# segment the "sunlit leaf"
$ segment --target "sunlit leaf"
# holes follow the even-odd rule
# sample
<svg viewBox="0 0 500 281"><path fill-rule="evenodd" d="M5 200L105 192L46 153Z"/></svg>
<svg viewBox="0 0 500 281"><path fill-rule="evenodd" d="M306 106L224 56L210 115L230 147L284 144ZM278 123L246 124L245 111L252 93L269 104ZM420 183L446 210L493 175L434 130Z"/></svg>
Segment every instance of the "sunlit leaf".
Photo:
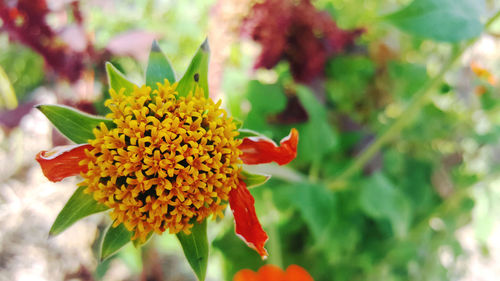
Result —
<svg viewBox="0 0 500 281"><path fill-rule="evenodd" d="M133 233L127 230L123 224L119 224L116 228L110 225L105 234L101 245L100 254L100 262L108 258L114 254L130 241L133 235Z"/></svg>
<svg viewBox="0 0 500 281"><path fill-rule="evenodd" d="M102 122L109 128L114 128L115 125L112 120L101 117L90 115L66 106L56 105L40 105L36 107L52 122L52 123L62 134L72 141L78 144L87 143L89 139L94 139L93 129L97 127Z"/></svg>
<svg viewBox="0 0 500 281"><path fill-rule="evenodd" d="M191 234L187 235L181 231L177 235L183 249L185 256L192 268L198 278L199 281L204 281L205 279L208 259L208 250L207 227L207 223L206 219L201 223L195 222L191 230Z"/></svg>
<svg viewBox="0 0 500 281"><path fill-rule="evenodd" d="M56 235L62 232L72 225L72 224L81 219L92 214L102 212L110 208L99 203L95 200L91 194L84 193L86 186L80 186L73 194L61 211L58 215L49 232L50 236Z"/></svg>
<svg viewBox="0 0 500 281"><path fill-rule="evenodd" d="M423 37L448 42L456 42L476 37L480 35L483 29L483 25L480 20L481 12L485 6L484 0L415 0L404 8L390 15L386 16L388 20L401 29L412 34Z"/></svg>
<svg viewBox="0 0 500 281"><path fill-rule="evenodd" d="M192 60L183 76L179 81L177 89L179 96L187 96L190 92L194 92L194 91L198 85L204 91L205 97L209 97L208 80L208 65L210 53L208 42L206 39L199 48Z"/></svg>
<svg viewBox="0 0 500 281"><path fill-rule="evenodd" d="M12 109L16 108L18 103L16 95L8 76L7 75L1 66L0 67L0 108Z"/></svg>
<svg viewBox="0 0 500 281"><path fill-rule="evenodd" d="M156 89L156 83L164 84L164 79L166 79L171 83L175 83L175 74L172 68L170 63L166 57L161 50L156 40L154 40L152 44L151 51L149 57L148 64L146 72L146 85Z"/></svg>
<svg viewBox="0 0 500 281"><path fill-rule="evenodd" d="M110 88L114 89L117 93L121 90L119 89L125 88L124 94L129 95L133 92L134 88L136 85L130 81L117 69L109 62L106 62L106 69L108 81Z"/></svg>

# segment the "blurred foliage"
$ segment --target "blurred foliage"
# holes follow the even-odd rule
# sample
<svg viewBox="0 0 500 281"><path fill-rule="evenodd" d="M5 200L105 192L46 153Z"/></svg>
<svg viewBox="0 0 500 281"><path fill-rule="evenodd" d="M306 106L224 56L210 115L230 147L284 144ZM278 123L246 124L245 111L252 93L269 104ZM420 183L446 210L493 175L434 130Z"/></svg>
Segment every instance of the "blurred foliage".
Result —
<svg viewBox="0 0 500 281"><path fill-rule="evenodd" d="M254 48L240 41L231 46L223 81L224 101L231 114L244 122L243 127L261 132L275 140L282 139L293 126L299 130L300 136L298 157L289 168L266 166L266 173L276 175L263 186L250 190L256 198L256 208L265 230L269 233L269 261L263 261L234 235L231 219L224 220L216 233L208 233L213 239L209 268L221 256L225 281L231 279L234 273L243 268L257 269L266 262L278 264L283 268L293 263L306 268L317 281L342 280L448 280L464 274L459 261L467 257L455 233L466 225L473 224L479 242L485 246L494 222L498 221L499 185L500 93L496 84L470 70L470 60L481 60L492 77L500 75L498 50L491 56L470 55L455 64L420 103L415 101L421 91L456 54L475 47L466 44L481 34L487 18L500 8L494 1L384 0L317 0L313 5L331 14L341 28L366 28L355 47L327 61L323 77L306 85L294 82L287 63L281 63L271 70L257 70L252 77L249 70L256 56ZM104 48L112 38L123 32L140 29L155 33L164 52L171 58L174 69L184 69L207 32L212 1L110 1L113 5L96 8L91 4L82 4L81 10L87 15L86 28L93 31L97 48ZM0 63L12 84L19 101L27 101L32 90L44 83L43 59L25 47L7 43L3 34L0 41ZM331 184L375 141L385 134L399 119L405 122L363 166L349 176L344 186L338 188ZM111 56L111 61L136 82L144 82L143 62L121 56ZM133 249L120 257L136 266L141 262L131 257ZM408 109L418 103L416 115L408 114ZM99 266L98 277L103 275L108 264Z"/></svg>

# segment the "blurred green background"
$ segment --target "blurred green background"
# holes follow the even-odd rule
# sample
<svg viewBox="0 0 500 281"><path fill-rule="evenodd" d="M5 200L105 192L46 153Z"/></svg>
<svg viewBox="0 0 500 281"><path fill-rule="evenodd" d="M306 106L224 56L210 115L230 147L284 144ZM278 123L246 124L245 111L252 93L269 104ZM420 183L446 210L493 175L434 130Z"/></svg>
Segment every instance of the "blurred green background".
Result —
<svg viewBox="0 0 500 281"><path fill-rule="evenodd" d="M497 79L500 74L500 21L494 22L500 3L494 0L317 0L306 10L282 14L291 16L287 20L310 28L320 50L336 47L337 41L329 42L322 34L335 21L340 30L359 30L353 42L323 56L300 44L314 44L301 39L305 30L272 27L285 16L272 13L259 21L252 18L253 0L189 1L56 1L2 0L0 34L0 226L0 280L121 280L195 280L175 238L167 234L153 239L141 251L130 245L110 260L98 265L95 254L107 217L100 215L87 218L56 238L47 239L48 230L57 213L75 188L75 181L67 180L57 184L48 183L34 161L34 155L41 150L67 143L32 106L39 103L57 103L75 106L90 113L103 114L102 102L108 96L104 66L104 61L111 61L134 82L142 85L147 57L152 40L156 38L175 69L184 70L201 42L208 36L212 53L209 77L211 97L221 100L231 114L244 122L244 128L256 130L278 141L294 126L300 133L298 157L288 166L264 165L253 169L274 176L265 185L252 189L259 218L270 237L267 246L270 256L265 262L235 236L230 211L222 221L209 223L210 254L208 280L230 280L237 271L246 267L255 270L267 262L285 268L292 263L302 266L318 281L343 280L495 280L500 274L499 205L500 201L500 96ZM253 65L266 48L277 48L280 38L286 38L279 62L270 69L254 69ZM252 39L251 21L256 25L276 31L270 45ZM307 82L297 79L295 66L303 67L320 59L322 67ZM308 1L259 1L281 9ZM26 17L10 26L6 19L14 7ZM316 24L318 12L332 21L328 27Z"/></svg>

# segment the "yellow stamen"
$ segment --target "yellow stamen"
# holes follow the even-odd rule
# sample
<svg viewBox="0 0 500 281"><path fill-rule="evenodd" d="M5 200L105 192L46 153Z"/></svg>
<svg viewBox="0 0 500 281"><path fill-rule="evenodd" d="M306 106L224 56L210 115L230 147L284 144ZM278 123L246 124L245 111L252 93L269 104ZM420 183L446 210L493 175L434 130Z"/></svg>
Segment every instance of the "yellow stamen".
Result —
<svg viewBox="0 0 500 281"><path fill-rule="evenodd" d="M94 148L87 152L88 159L81 161L80 165L88 165L88 172L82 174L84 180L80 185L87 186L86 192L91 193L97 201L111 208L111 218L115 220L114 227L122 223L135 234L133 238L144 241L150 232L162 233L167 230L171 233L182 231L189 233L194 221L201 221L212 214L214 218L222 216L222 212L226 207L229 192L237 186L241 161L239 157L241 153L238 147L241 141L234 138L238 135L235 123L220 106L220 101L216 104L203 96L203 91L199 89L185 97L178 97L175 84L171 85L165 79L165 84L158 84L158 90L153 90L149 87L136 88L130 96L123 96L123 89L116 93L112 88L110 92L111 98L104 103L112 111L107 117L112 119L117 127L112 129L106 127L104 123L94 130L95 139L89 142Z"/></svg>

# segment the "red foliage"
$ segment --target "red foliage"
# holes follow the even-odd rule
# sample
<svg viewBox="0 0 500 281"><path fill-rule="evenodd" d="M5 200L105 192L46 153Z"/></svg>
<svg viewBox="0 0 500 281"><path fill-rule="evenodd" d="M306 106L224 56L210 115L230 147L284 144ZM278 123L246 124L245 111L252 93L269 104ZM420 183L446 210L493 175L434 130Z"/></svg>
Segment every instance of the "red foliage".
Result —
<svg viewBox="0 0 500 281"><path fill-rule="evenodd" d="M56 32L46 23L46 17L50 12L45 0L19 0L15 1L0 1L0 17L3 22L1 29L9 34L11 40L17 41L31 48L42 56L49 67L60 76L73 82L79 79L84 68L84 59L94 53L93 49L90 45L85 52L78 52L73 50L63 43ZM82 19L77 2L72 3L73 14L78 25L82 23Z"/></svg>
<svg viewBox="0 0 500 281"><path fill-rule="evenodd" d="M311 4L310 0L267 0L254 5L249 16L245 18L242 27L242 32L251 36L256 41L262 45L262 51L253 68L272 68L282 59L289 61L292 74L297 81L307 83L322 74L326 60L333 55L337 54L354 43L355 39L362 33L361 29L350 31L339 29L328 13L319 11Z"/></svg>

